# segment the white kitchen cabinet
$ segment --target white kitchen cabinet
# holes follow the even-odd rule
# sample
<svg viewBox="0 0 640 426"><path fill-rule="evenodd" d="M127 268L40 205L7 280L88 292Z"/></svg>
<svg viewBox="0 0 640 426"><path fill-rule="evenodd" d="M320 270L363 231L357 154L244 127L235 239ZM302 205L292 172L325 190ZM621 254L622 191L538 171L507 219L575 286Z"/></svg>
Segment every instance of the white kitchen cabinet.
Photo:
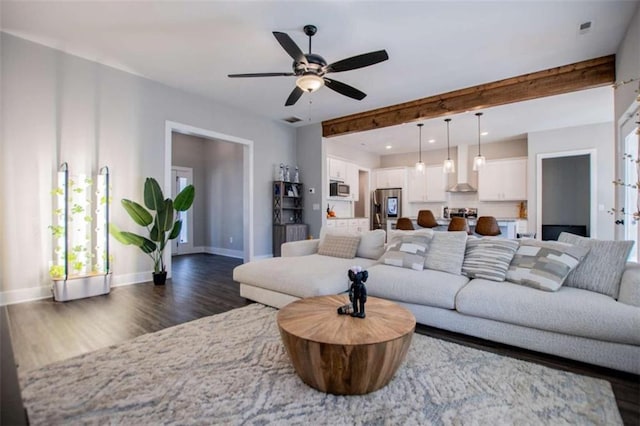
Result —
<svg viewBox="0 0 640 426"><path fill-rule="evenodd" d="M359 165L352 163L346 163L347 165L346 174L347 172L347 177L345 181L350 187L350 199L354 201L359 201Z"/></svg>
<svg viewBox="0 0 640 426"><path fill-rule="evenodd" d="M516 159L508 159L487 161L485 165L480 169L478 176L478 197L480 201L514 201L527 199L527 158L518 158Z"/></svg>
<svg viewBox="0 0 640 426"><path fill-rule="evenodd" d="M344 181L347 177L347 162L333 157L328 157L328 172L330 180L335 180Z"/></svg>
<svg viewBox="0 0 640 426"><path fill-rule="evenodd" d="M376 185L375 189L382 188L405 188L405 176L406 172L405 168L385 168L383 169L376 169L375 174L375 179Z"/></svg>
<svg viewBox="0 0 640 426"><path fill-rule="evenodd" d="M442 166L431 166L425 168L425 174L416 173L412 168L407 171L407 190L408 202L441 202L446 201L446 177L442 170Z"/></svg>

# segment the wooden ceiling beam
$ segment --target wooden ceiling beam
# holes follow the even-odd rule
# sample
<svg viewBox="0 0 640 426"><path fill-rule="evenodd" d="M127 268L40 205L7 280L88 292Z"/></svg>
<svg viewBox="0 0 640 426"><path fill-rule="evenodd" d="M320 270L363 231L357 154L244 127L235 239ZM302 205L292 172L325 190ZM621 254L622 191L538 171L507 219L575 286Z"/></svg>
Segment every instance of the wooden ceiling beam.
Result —
<svg viewBox="0 0 640 426"><path fill-rule="evenodd" d="M378 109L325 121L322 124L324 137L329 137L397 125L414 121L435 118L467 111L487 108L517 102L593 88L615 83L615 55L610 55L497 81Z"/></svg>

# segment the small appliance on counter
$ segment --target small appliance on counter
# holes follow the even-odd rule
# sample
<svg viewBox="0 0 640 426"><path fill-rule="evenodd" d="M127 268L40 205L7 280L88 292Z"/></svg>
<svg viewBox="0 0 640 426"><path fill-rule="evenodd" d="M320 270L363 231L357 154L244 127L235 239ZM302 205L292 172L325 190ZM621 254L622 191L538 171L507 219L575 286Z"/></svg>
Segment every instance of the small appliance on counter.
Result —
<svg viewBox="0 0 640 426"><path fill-rule="evenodd" d="M335 196L348 197L350 194L350 189L349 185L342 182L330 182L330 196Z"/></svg>
<svg viewBox="0 0 640 426"><path fill-rule="evenodd" d="M476 208L449 208L449 217L455 217L472 218L476 219L478 216L478 209Z"/></svg>

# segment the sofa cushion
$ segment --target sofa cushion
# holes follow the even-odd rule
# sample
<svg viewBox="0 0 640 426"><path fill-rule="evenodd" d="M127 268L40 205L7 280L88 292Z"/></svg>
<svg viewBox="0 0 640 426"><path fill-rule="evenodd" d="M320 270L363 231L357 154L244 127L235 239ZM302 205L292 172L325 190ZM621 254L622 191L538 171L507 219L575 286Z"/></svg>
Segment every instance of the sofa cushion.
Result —
<svg viewBox="0 0 640 426"><path fill-rule="evenodd" d="M318 254L323 255L351 259L355 257L360 240L360 236L354 235L355 236L347 235L334 235L328 234L324 239L320 241L318 249Z"/></svg>
<svg viewBox="0 0 640 426"><path fill-rule="evenodd" d="M345 229L328 227L322 226L320 234L320 240L323 241L326 235L360 235L360 242L355 256L357 257L377 260L384 254L385 248L386 232L382 229L361 232L351 231Z"/></svg>
<svg viewBox="0 0 640 426"><path fill-rule="evenodd" d="M504 281L510 264L519 246L519 241L512 240L501 238L486 237L482 238L471 238L467 240L462 270L462 274L470 278L482 278L495 281Z"/></svg>
<svg viewBox="0 0 640 426"><path fill-rule="evenodd" d="M463 314L544 330L612 342L636 345L640 344L640 308L616 302L613 298L594 292L563 286L556 292L545 292L509 282L497 282L481 279L474 279L461 289L456 298L456 310Z"/></svg>
<svg viewBox="0 0 640 426"><path fill-rule="evenodd" d="M453 274L460 275L463 263L467 238L468 234L464 231L448 232L433 232L433 237L425 261L425 268L449 273Z"/></svg>
<svg viewBox="0 0 640 426"><path fill-rule="evenodd" d="M589 252L581 263L570 273L565 282L566 286L585 289L608 295L614 298L618 298L620 283L626 262L633 244L633 241L610 241L587 238L563 232L559 236L558 241L590 248Z"/></svg>
<svg viewBox="0 0 640 426"><path fill-rule="evenodd" d="M557 291L571 271L576 267L589 250L588 248L576 246L569 244L553 241L541 241L530 239L522 239L507 272L506 279L515 283L546 291Z"/></svg>
<svg viewBox="0 0 640 426"><path fill-rule="evenodd" d="M378 264L368 268L368 278L366 285L369 295L385 298L391 300L454 310L456 293L469 281L466 277L428 269L418 271L390 266L382 264Z"/></svg>
<svg viewBox="0 0 640 426"><path fill-rule="evenodd" d="M357 265L361 266L365 269L374 264L374 260L359 258L347 259L313 254L308 256L290 257L285 258L279 257L248 262L233 269L233 279L238 282L302 298L323 295L335 294L347 291L349 286L348 271L352 266Z"/></svg>
<svg viewBox="0 0 640 426"><path fill-rule="evenodd" d="M380 262L387 265L407 268L419 271L423 270L426 256L431 238L424 235L399 235L394 237L389 242L385 254L380 258Z"/></svg>

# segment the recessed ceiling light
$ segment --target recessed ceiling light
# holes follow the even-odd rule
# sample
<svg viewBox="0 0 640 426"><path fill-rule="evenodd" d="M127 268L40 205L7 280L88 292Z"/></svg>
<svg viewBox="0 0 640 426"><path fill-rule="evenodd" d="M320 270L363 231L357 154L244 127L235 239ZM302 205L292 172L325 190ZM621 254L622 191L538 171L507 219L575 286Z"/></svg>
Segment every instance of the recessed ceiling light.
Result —
<svg viewBox="0 0 640 426"><path fill-rule="evenodd" d="M489 132L485 131L486 132L481 132L481 136L485 136L489 134Z"/></svg>
<svg viewBox="0 0 640 426"><path fill-rule="evenodd" d="M429 138L428 143L434 143L437 141L434 139L430 139Z"/></svg>
<svg viewBox="0 0 640 426"><path fill-rule="evenodd" d="M385 148L386 149L388 150L392 148L392 146L390 145L386 145Z"/></svg>

